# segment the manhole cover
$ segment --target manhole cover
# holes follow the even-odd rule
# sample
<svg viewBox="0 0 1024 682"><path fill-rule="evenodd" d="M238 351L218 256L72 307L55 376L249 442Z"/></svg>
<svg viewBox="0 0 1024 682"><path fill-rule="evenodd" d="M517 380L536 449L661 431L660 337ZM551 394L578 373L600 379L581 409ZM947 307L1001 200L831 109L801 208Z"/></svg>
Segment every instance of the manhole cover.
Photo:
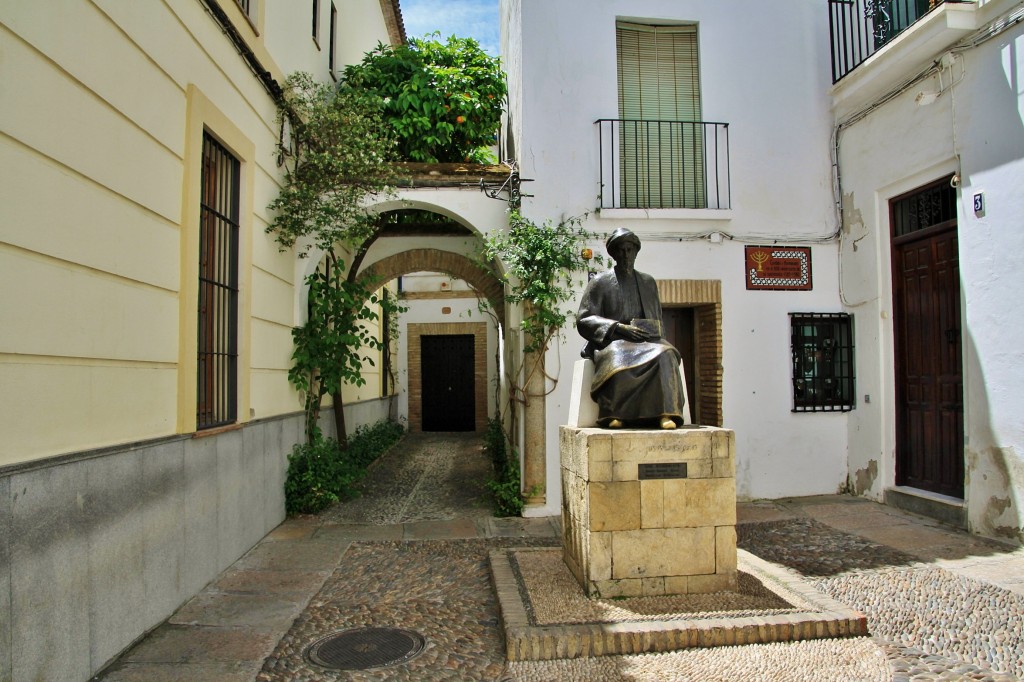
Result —
<svg viewBox="0 0 1024 682"><path fill-rule="evenodd" d="M309 661L321 667L342 670L362 670L390 666L409 661L423 651L425 640L419 633L396 628L368 627L352 629L332 634L313 643L306 651L306 656Z"/></svg>

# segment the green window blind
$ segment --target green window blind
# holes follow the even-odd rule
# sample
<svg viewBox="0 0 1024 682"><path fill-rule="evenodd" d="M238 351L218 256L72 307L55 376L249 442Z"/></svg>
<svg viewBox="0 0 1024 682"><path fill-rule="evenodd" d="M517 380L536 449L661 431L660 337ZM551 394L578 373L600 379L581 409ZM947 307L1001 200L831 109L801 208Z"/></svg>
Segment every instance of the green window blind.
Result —
<svg viewBox="0 0 1024 682"><path fill-rule="evenodd" d="M697 25L655 26L618 22L616 26L619 100L619 115L622 120L619 135L619 153L622 205L628 207L674 208L706 208L704 132L701 123Z"/></svg>

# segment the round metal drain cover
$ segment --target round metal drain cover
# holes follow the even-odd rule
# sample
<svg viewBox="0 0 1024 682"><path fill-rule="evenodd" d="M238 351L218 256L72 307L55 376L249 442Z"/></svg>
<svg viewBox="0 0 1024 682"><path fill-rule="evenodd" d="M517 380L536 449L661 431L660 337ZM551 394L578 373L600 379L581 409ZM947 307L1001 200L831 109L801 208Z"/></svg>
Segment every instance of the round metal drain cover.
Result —
<svg viewBox="0 0 1024 682"><path fill-rule="evenodd" d="M309 661L321 667L342 670L361 670L391 666L410 660L422 652L426 640L418 633L397 628L375 627L366 627L347 630L329 635L313 643L306 651L306 656Z"/></svg>

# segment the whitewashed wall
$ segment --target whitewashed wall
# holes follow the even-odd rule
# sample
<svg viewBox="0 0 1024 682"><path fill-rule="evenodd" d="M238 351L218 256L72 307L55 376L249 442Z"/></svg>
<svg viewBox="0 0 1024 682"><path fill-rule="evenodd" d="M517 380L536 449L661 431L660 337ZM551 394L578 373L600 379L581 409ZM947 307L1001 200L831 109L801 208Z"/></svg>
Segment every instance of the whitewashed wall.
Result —
<svg viewBox="0 0 1024 682"><path fill-rule="evenodd" d="M895 479L893 405L892 293L887 202L893 197L956 171L961 177L958 225L965 393L966 478L965 491L969 525L973 531L1020 541L1024 524L1024 377L1024 351L1020 340L1024 329L1024 232L1021 227L1024 205L1024 95L1019 76L1024 68L1024 31L1019 27L976 48L960 52L950 72L943 75L946 88L936 101L923 107L914 101L919 91L939 89L936 78L920 84L842 133L840 150L844 201L850 224L849 238L844 238L843 289L857 319L857 348L860 392L876 396L871 405L850 414L850 472L878 470L877 476L863 476L867 493L877 498ZM973 194L984 193L985 214L973 212Z"/></svg>
<svg viewBox="0 0 1024 682"><path fill-rule="evenodd" d="M846 481L847 417L841 414L792 414L788 312L840 312L836 243L828 240L813 247L813 292L795 293L744 290L742 242L802 244L832 235L838 223L831 202L828 27L825 3L809 0L787 3L784 12L773 4L708 0L680 3L669 0L605 0L550 3L542 0L507 0L501 4L505 22L503 57L507 69L521 64L521 71L510 71L510 106L523 177L536 179L524 190L537 196L524 202L524 214L538 221L591 213L586 228L605 235L620 226L631 228L644 242L636 267L661 279L721 279L723 301L724 425L737 433L738 493L744 499L836 492ZM728 122L733 209L727 211L694 211L674 219L620 210L594 215L599 192L597 119L618 117L615 36L616 18L649 23L698 22L704 120ZM582 344L572 329L565 343L548 354L548 368L561 369L561 379L548 402L548 483L545 513L559 510L557 425L566 421L570 370ZM718 244L693 237L713 230L736 237Z"/></svg>

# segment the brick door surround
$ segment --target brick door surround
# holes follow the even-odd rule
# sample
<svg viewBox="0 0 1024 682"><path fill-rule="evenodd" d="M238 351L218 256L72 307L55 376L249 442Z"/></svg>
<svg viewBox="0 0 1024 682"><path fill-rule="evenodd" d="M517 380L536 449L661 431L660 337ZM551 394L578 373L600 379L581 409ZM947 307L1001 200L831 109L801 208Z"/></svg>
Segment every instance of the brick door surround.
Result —
<svg viewBox="0 0 1024 682"><path fill-rule="evenodd" d="M664 280L658 279L657 286L663 307L693 307L696 330L696 353L697 395L688 398L698 404L702 424L723 427L722 399L723 395L723 354L721 280Z"/></svg>
<svg viewBox="0 0 1024 682"><path fill-rule="evenodd" d="M475 414L474 426L477 433L485 430L488 415L486 390L489 384L487 372L487 323L483 322L473 323L410 323L407 328L408 410L409 428L411 432L422 432L422 404L421 337L433 335L461 335L472 334L474 338L474 373L476 378L474 390Z"/></svg>

